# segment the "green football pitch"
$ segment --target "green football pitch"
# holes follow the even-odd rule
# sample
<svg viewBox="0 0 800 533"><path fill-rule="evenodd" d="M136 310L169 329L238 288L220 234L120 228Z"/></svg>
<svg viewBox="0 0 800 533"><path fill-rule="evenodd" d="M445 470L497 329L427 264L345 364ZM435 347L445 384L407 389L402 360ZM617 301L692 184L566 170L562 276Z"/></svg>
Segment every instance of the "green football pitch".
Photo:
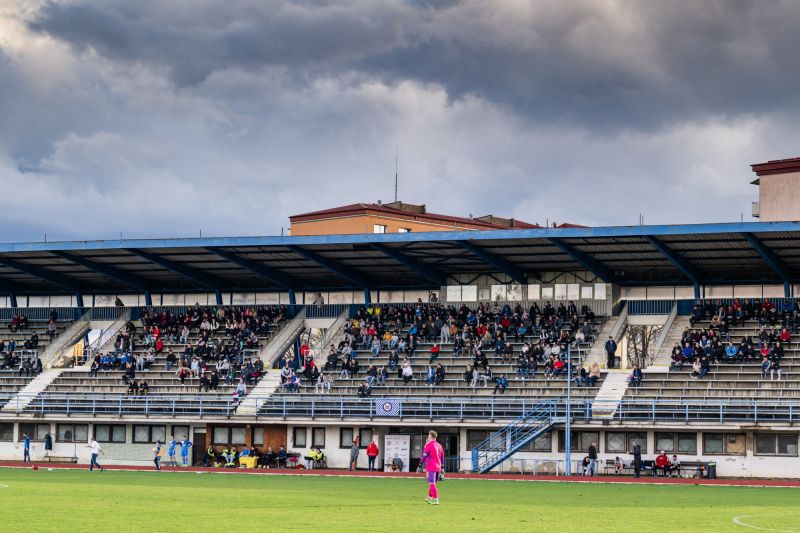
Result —
<svg viewBox="0 0 800 533"><path fill-rule="evenodd" d="M421 479L277 475L200 474L185 472L139 472L109 471L1 469L0 474L0 523L4 532L53 531L240 532L261 531L577 531L800 531L800 489L679 485L603 484L447 479L440 484L441 505L437 507L424 503L427 487Z"/></svg>

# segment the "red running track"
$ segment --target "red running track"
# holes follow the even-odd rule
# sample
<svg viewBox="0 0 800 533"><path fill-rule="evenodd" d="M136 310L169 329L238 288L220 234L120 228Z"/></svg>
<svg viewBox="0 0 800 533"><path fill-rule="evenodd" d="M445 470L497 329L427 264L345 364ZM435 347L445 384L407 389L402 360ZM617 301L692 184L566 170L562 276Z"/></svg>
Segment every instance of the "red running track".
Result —
<svg viewBox="0 0 800 533"><path fill-rule="evenodd" d="M482 474L450 473L445 475L449 479L468 479L559 482L580 483L609 483L679 485L755 486L766 487L800 487L800 480L734 478L716 479L641 477L637 478L629 476L598 476L594 478L533 475L507 474ZM360 470L354 472L345 470L326 469L322 470L308 470L303 468L259 469L192 467L162 467L161 471L203 472L225 474L260 475L306 475L354 477L422 478L424 474L414 473L383 472ZM0 468L30 468L35 464L41 469L88 469L88 465L84 464L52 463L40 462L23 463L19 461L0 461ZM103 468L110 471L154 471L153 467L137 465L108 465Z"/></svg>

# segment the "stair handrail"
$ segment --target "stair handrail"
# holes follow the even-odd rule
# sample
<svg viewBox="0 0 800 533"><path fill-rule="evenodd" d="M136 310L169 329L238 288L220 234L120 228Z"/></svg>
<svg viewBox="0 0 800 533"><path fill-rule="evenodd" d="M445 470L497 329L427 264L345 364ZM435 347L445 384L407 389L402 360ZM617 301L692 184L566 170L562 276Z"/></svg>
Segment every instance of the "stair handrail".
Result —
<svg viewBox="0 0 800 533"><path fill-rule="evenodd" d="M610 333L615 342L619 342L622 337L622 335L627 324L628 314L628 308L627 301L623 301L621 309L615 324Z"/></svg>
<svg viewBox="0 0 800 533"><path fill-rule="evenodd" d="M328 328L323 336L318 339L314 346L310 349L310 353L315 360L321 355L325 348L339 333L349 319L349 308L345 308L337 317L333 324Z"/></svg>
<svg viewBox="0 0 800 533"><path fill-rule="evenodd" d="M88 308L79 319L75 321L48 346L43 356L42 362L44 367L51 368L60 363L62 359L63 352L66 348L74 345L86 332L90 327L91 314L92 310Z"/></svg>
<svg viewBox="0 0 800 533"><path fill-rule="evenodd" d="M270 368L276 359L286 352L300 333L305 327L306 308L304 306L290 321L283 326L280 330L260 351L260 356L266 368Z"/></svg>
<svg viewBox="0 0 800 533"><path fill-rule="evenodd" d="M672 326L677 316L678 308L677 301L674 301L672 307L670 314L669 314L665 323L656 339L652 352L648 356L648 366L652 364L658 356L668 336Z"/></svg>
<svg viewBox="0 0 800 533"><path fill-rule="evenodd" d="M96 352L104 347L111 339L115 337L124 326L130 321L131 315L131 308L124 308L117 318L109 327L102 331L98 337L84 349L84 352L89 354L90 357Z"/></svg>

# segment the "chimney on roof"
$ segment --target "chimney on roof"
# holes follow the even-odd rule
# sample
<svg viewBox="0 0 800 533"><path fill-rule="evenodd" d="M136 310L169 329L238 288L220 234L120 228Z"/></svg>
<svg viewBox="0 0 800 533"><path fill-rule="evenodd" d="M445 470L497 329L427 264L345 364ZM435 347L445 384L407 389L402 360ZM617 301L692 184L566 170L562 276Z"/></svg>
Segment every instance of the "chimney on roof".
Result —
<svg viewBox="0 0 800 533"><path fill-rule="evenodd" d="M385 207L393 208L396 209L412 213L421 214L426 214L426 208L425 204L421 204L421 205L405 203L401 201L398 201L385 204Z"/></svg>

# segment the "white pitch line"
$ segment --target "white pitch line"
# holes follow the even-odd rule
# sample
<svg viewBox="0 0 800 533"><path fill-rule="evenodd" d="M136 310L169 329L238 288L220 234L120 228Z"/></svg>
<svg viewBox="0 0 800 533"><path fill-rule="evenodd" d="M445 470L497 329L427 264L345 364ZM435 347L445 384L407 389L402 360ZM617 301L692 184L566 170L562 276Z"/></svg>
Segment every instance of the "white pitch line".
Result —
<svg viewBox="0 0 800 533"><path fill-rule="evenodd" d="M742 519L775 516L784 516L781 514L765 514L763 515L747 515L735 516L732 520L735 525L755 530L779 533L798 533L798 530L788 530L769 528L754 525L743 521Z"/></svg>

